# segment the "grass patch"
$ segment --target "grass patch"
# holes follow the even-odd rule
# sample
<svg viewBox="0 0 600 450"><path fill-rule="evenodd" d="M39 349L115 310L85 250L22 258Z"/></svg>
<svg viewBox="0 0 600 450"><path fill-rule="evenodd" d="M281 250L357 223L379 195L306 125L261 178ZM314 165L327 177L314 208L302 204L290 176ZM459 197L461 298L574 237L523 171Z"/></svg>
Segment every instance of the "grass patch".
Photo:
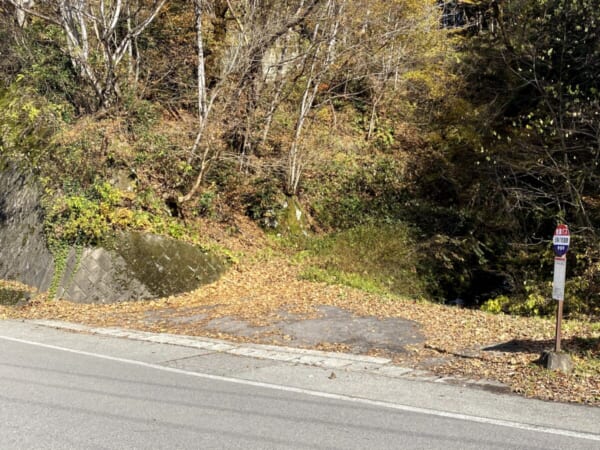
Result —
<svg viewBox="0 0 600 450"><path fill-rule="evenodd" d="M377 281L361 275L360 274L344 272L331 269L327 270L312 266L306 269L301 273L300 278L304 280L321 282L325 282L329 284L339 284L363 290L363 291L376 294L387 294L390 292Z"/></svg>
<svg viewBox="0 0 600 450"><path fill-rule="evenodd" d="M398 222L391 224L376 224L362 225L349 230L305 241L305 246L296 259L306 266L301 273L301 278L313 281L318 281L349 286L379 294L394 294L412 298L421 298L426 296L426 286L418 271L418 251L410 229L406 224Z"/></svg>

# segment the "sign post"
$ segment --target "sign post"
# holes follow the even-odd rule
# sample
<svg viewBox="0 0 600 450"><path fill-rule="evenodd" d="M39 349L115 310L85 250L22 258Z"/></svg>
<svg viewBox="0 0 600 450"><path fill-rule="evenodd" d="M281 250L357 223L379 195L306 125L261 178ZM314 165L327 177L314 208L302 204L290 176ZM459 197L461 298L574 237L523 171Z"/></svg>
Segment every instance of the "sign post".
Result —
<svg viewBox="0 0 600 450"><path fill-rule="evenodd" d="M553 247L555 255L554 262L554 269L553 290L552 295L553 299L558 301L556 319L556 329L555 352L559 353L561 350L561 326L563 313L563 309L566 274L566 254L569 248L570 242L570 232L567 225L562 224L557 226L553 238Z"/></svg>

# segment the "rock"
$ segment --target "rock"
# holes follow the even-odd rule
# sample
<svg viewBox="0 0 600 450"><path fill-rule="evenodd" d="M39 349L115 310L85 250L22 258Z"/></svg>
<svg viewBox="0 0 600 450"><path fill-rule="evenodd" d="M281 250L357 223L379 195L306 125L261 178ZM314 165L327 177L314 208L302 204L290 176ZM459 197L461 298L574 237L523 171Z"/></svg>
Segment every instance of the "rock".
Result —
<svg viewBox="0 0 600 450"><path fill-rule="evenodd" d="M541 355L540 361L543 366L549 370L554 371L561 371L564 373L569 373L573 370L574 366L573 362L568 354L562 352L546 351Z"/></svg>
<svg viewBox="0 0 600 450"><path fill-rule="evenodd" d="M288 197L283 206L282 212L279 216L278 228L282 231L293 236L307 235L309 227L307 215L303 213L300 203L296 197Z"/></svg>

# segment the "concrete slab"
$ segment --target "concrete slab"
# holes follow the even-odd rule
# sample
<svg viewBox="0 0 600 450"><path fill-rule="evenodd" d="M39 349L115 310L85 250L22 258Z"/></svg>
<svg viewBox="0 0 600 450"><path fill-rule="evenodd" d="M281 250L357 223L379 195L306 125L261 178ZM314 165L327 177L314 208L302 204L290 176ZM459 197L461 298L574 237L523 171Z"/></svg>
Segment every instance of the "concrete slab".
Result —
<svg viewBox="0 0 600 450"><path fill-rule="evenodd" d="M420 342L424 339L416 323L408 320L397 318L379 319L375 317L356 317L351 312L332 306L322 306L318 309L322 316L315 319L299 320L288 322L281 322L276 325L285 335L291 336L290 345L317 345L321 343L339 343L348 345L352 353L364 353L372 349L380 349L395 352L405 352L405 346Z"/></svg>

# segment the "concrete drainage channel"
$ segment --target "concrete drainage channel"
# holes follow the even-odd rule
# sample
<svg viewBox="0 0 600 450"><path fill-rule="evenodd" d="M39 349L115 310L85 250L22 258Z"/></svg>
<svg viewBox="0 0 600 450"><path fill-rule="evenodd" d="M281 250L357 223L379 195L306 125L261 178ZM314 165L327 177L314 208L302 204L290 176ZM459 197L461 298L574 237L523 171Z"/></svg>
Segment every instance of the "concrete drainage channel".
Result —
<svg viewBox="0 0 600 450"><path fill-rule="evenodd" d="M279 361L293 364L310 366L342 371L367 373L383 377L409 379L477 388L497 392L509 393L510 389L505 385L498 382L487 380L472 380L456 377L441 377L430 372L397 366L389 359L360 355L257 344L240 344L217 339L161 333L154 333L116 328L100 328L66 322L50 320L32 320L28 323L60 330L120 338L199 349L204 351L265 360Z"/></svg>

